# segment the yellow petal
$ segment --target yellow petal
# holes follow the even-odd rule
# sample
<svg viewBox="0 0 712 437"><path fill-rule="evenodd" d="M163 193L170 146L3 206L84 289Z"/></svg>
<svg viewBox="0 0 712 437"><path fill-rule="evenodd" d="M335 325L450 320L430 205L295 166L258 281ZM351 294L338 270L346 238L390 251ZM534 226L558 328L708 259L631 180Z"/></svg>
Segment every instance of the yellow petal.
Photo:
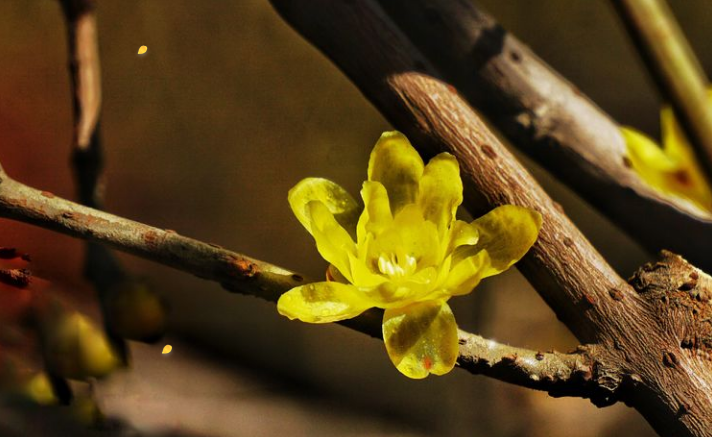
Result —
<svg viewBox="0 0 712 437"><path fill-rule="evenodd" d="M435 223L442 235L448 227L455 219L455 214L458 207L463 201L463 185L460 177L458 161L448 153L441 153L433 158L425 167L419 186L418 202L426 219Z"/></svg>
<svg viewBox="0 0 712 437"><path fill-rule="evenodd" d="M365 292L378 308L387 308L402 307L411 303L418 301L432 300L433 292L439 283L440 276L440 270L434 267L427 267L412 275L397 279L384 281L379 285Z"/></svg>
<svg viewBox="0 0 712 437"><path fill-rule="evenodd" d="M22 387L20 391L33 401L40 405L52 405L57 403L58 401L51 384L49 378L46 373L40 372L31 377Z"/></svg>
<svg viewBox="0 0 712 437"><path fill-rule="evenodd" d="M349 193L339 185L329 180L321 178L306 178L294 186L288 193L288 201L293 212L302 225L311 233L311 219L306 206L312 201L318 201L324 204L339 224L353 235L355 235L356 226L361 208Z"/></svg>
<svg viewBox="0 0 712 437"><path fill-rule="evenodd" d="M385 257L387 267L393 265L394 269L381 270L381 273L389 274L390 270L394 270L398 276L414 273L415 266L420 269L440 263L441 244L437 229L434 223L424 220L422 213L417 205L411 204L400 211L394 219L392 225L375 238L368 248L369 261L377 265L382 264L378 261Z"/></svg>
<svg viewBox="0 0 712 437"><path fill-rule="evenodd" d="M659 147L655 142L645 135L631 128L622 127L621 131L626 142L627 155L635 172L648 184L661 192L682 198L707 211L712 210L712 192L701 170L697 164L695 156L680 127L676 121L671 108L667 107L661 111L661 128L663 140L663 148Z"/></svg>
<svg viewBox="0 0 712 437"><path fill-rule="evenodd" d="M311 201L307 206L307 211L311 220L311 232L316 242L317 248L322 257L336 267L347 280L351 281L349 254L355 255L356 251L356 246L348 232L336 221L334 217L325 205L318 201Z"/></svg>
<svg viewBox="0 0 712 437"><path fill-rule="evenodd" d="M396 131L384 132L371 153L368 169L368 180L381 182L387 190L392 213L397 214L403 206L415 202L417 196L420 178L422 177L424 166L422 159L404 135Z"/></svg>
<svg viewBox="0 0 712 437"><path fill-rule="evenodd" d="M479 239L476 245L465 247L460 254L456 252L456 260L453 265L457 266L460 259L477 254L481 250L486 250L489 256L489 266L485 267L482 278L492 276L500 273L508 268L524 256L537 239L542 220L541 215L537 212L526 208L513 205L505 205L494 209L471 223L478 228Z"/></svg>
<svg viewBox="0 0 712 437"><path fill-rule="evenodd" d="M693 202L699 207L708 211L712 211L712 191L708 182L696 160L695 153L686 138L684 133L674 117L674 113L670 107L664 107L661 111L661 130L664 152L677 166L674 172L666 177L670 191Z"/></svg>
<svg viewBox="0 0 712 437"><path fill-rule="evenodd" d="M59 315L57 319L47 323L47 334L42 346L47 365L55 374L68 378L81 380L91 377L101 377L109 374L120 365L119 359L104 332L98 328L85 316L77 312Z"/></svg>
<svg viewBox="0 0 712 437"><path fill-rule="evenodd" d="M376 287L386 281L388 279L374 271L365 264L364 260L358 258L354 256L350 256L350 267L352 275L352 284L362 289L368 289Z"/></svg>
<svg viewBox="0 0 712 437"><path fill-rule="evenodd" d="M452 296L462 295L470 293L479 283L491 269L491 263L489 255L485 249L480 251L459 261L453 266L448 275L442 290L438 290L433 296L442 298Z"/></svg>
<svg viewBox="0 0 712 437"><path fill-rule="evenodd" d="M119 360L103 331L94 326L87 318L81 318L78 323L79 356L84 368L84 373L88 376L101 377L107 375L120 365Z"/></svg>
<svg viewBox="0 0 712 437"><path fill-rule="evenodd" d="M392 223L393 218L391 213L388 195L385 188L380 182L372 181L365 181L361 191L361 195L364 202L364 209L359 219L357 227L358 242L360 246L364 241L369 233L375 235L379 234Z"/></svg>
<svg viewBox="0 0 712 437"><path fill-rule="evenodd" d="M451 253L461 246L471 246L476 244L479 239L479 232L476 225L459 220L456 220L451 226L449 230L448 243L445 247L447 248L447 254Z"/></svg>
<svg viewBox="0 0 712 437"><path fill-rule="evenodd" d="M646 135L632 128L626 127L622 127L621 132L626 143L628 154L634 169L638 172L643 179L646 180L651 177L657 177L660 172L669 172L675 170L675 165L655 142Z"/></svg>
<svg viewBox="0 0 712 437"><path fill-rule="evenodd" d="M304 322L313 323L328 323L353 318L374 305L354 286L335 282L318 282L296 287L286 292L279 298L277 306L279 313L291 319L298 319Z"/></svg>
<svg viewBox="0 0 712 437"><path fill-rule="evenodd" d="M675 171L675 164L670 160L659 146L647 136L631 128L622 127L621 132L626 142L627 154L633 169L641 179L654 188L664 193L668 194L679 195L668 187L668 175Z"/></svg>
<svg viewBox="0 0 712 437"><path fill-rule="evenodd" d="M454 367L458 354L458 344L457 327L454 316L446 302L431 301L413 304L403 308L385 310L383 322L383 337L389 357L399 371L410 378L417 379L425 378L431 373L438 375L446 374Z"/></svg>

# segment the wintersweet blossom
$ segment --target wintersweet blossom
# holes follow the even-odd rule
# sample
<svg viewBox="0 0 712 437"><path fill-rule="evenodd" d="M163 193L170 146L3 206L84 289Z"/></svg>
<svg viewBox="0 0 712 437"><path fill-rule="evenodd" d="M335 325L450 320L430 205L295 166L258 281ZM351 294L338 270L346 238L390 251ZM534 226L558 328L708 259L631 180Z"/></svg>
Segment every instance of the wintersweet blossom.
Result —
<svg viewBox="0 0 712 437"><path fill-rule="evenodd" d="M661 110L661 126L662 148L647 136L632 128L626 127L621 128L627 147L627 155L632 167L641 178L650 185L660 191L683 199L706 211L712 211L712 191L699 166L696 162L694 153L675 117L671 107L667 106ZM708 97L712 103L712 91L708 91Z"/></svg>
<svg viewBox="0 0 712 437"><path fill-rule="evenodd" d="M330 264L326 281L296 287L283 294L278 302L278 310L284 316L310 323L327 323L352 318L373 307L384 309L383 337L388 355L399 371L411 378L426 378L430 373L443 375L454 367L458 354L458 334L454 316L447 302L451 297L468 294L483 278L501 273L521 258L536 240L541 223L541 215L523 207L504 205L469 224L454 217L461 202L463 189L457 160L447 152L437 155L426 165L404 135L398 132L386 132L380 138L370 156L368 176L361 191L362 207L341 187L328 179L306 178L290 190L288 198L294 214L314 238L319 252Z"/></svg>

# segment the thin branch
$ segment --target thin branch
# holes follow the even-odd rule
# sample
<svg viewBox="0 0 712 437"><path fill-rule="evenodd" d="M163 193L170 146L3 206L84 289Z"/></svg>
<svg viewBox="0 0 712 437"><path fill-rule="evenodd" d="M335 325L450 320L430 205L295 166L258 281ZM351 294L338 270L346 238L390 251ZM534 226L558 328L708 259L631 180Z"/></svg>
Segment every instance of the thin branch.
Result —
<svg viewBox="0 0 712 437"><path fill-rule="evenodd" d="M0 171L0 216L38 226L89 241L108 245L116 249L219 283L227 290L255 296L274 303L284 291L308 282L304 276L277 266L203 242L180 235L173 231L156 228L84 206L29 187L11 179ZM600 397L601 388L593 376L596 348L592 346L584 347L570 354L540 352L503 345L460 330L460 348L459 365L474 374L480 374L530 388L549 392L553 394L590 398ZM381 338L382 311L371 310L356 318L340 323L345 326L376 338ZM589 377L581 379L582 373Z"/></svg>
<svg viewBox="0 0 712 437"><path fill-rule="evenodd" d="M581 346L574 352L566 354L551 351L547 352L536 351L504 345L479 336L460 331L460 353L458 365L474 374L481 374L532 389L544 391L555 397L568 396L579 396L584 392L595 404L604 405L611 402L609 390L600 384L592 355L596 348L592 346Z"/></svg>
<svg viewBox="0 0 712 437"><path fill-rule="evenodd" d="M69 66L72 83L75 118L74 135L74 142L77 149L91 149L95 139L100 116L101 98L101 83L95 5L95 0L59 0L64 12L67 24L69 55ZM93 199L93 194L86 197ZM94 183L86 185L97 185Z"/></svg>
<svg viewBox="0 0 712 437"><path fill-rule="evenodd" d="M712 236L712 216L687 202L659 192L643 181L630 166L626 156L626 146L618 125L574 86L563 78L473 2L468 0L379 0L380 4L413 42L463 95L521 150L559 178L653 253L666 248L683 254L700 267L712 271L712 258L708 257ZM657 220L641 220L641 217L655 217Z"/></svg>
<svg viewBox="0 0 712 437"><path fill-rule="evenodd" d="M708 181L712 181L712 107L709 103L706 90L708 82L706 75L665 0L612 0L623 22L665 99L671 102L676 114L696 153L700 165L705 172Z"/></svg>

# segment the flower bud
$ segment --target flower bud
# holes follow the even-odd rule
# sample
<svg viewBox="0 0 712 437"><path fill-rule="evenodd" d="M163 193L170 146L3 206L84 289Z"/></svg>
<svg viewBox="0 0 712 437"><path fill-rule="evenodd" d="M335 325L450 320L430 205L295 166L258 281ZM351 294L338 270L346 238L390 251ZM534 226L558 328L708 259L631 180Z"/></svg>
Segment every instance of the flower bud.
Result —
<svg viewBox="0 0 712 437"><path fill-rule="evenodd" d="M105 333L90 322L87 317L77 312L62 312L44 325L44 333L43 350L48 368L58 375L68 378L81 380L91 377L102 377L107 375L119 366L120 362L115 351L113 350Z"/></svg>

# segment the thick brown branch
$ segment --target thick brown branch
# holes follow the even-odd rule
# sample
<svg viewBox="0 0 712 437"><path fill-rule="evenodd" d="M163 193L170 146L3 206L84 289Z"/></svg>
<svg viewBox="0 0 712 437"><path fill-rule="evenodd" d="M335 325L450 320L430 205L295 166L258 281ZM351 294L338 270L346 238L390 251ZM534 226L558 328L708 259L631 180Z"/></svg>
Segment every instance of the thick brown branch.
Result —
<svg viewBox="0 0 712 437"><path fill-rule="evenodd" d="M575 87L556 73L525 45L503 29L494 19L468 0L379 0L391 17L458 90L511 139L513 145L526 153L576 191L653 253L665 248L682 253L702 268L712 270L712 259L708 256L712 238L712 216L679 199L659 193L639 178L625 159L626 147L618 125ZM654 221L640 217L655 217Z"/></svg>
<svg viewBox="0 0 712 437"><path fill-rule="evenodd" d="M699 381L712 382L712 373L666 375L663 360L655 351L679 348L679 340L651 322L654 310L619 277L529 174L503 146L453 88L440 79L440 75L373 1L346 2L314 1L296 4L287 0L271 0L284 18L335 62L390 121L409 136L425 155L447 150L458 158L465 188L465 204L474 216L497 205L514 204L536 209L543 214L543 225L537 242L519 264L519 268L559 317L582 342L600 344L605 348L600 354L595 378L597 384L610 390L610 395L598 402L602 404L613 402L618 396L629 400L626 380L641 381L640 386L631 390L637 394L645 392L646 396L636 397L634 405L663 434L680 436L707 435L712 427L712 407ZM689 415L679 415L681 397L696 407Z"/></svg>
<svg viewBox="0 0 712 437"><path fill-rule="evenodd" d="M0 216L35 225L89 241L106 244L115 248L221 284L227 290L255 296L275 303L282 293L296 286L306 283L307 279L295 272L224 249L217 245L201 242L178 234L174 231L159 229L71 202L48 193L25 186L0 173ZM460 330L460 350L459 365L474 374L483 374L497 379L554 394L595 399L601 390L593 374L595 363L592 347L583 348L572 354L551 353L541 354L539 352L503 345ZM357 318L345 321L340 324L377 338L381 338L382 311L370 310ZM579 375L589 375L582 380Z"/></svg>
<svg viewBox="0 0 712 437"><path fill-rule="evenodd" d="M612 0L620 16L665 99L670 101L697 155L699 164L705 171L708 181L712 181L712 108L709 104L706 90L708 81L700 64L676 21L672 12L664 0Z"/></svg>

